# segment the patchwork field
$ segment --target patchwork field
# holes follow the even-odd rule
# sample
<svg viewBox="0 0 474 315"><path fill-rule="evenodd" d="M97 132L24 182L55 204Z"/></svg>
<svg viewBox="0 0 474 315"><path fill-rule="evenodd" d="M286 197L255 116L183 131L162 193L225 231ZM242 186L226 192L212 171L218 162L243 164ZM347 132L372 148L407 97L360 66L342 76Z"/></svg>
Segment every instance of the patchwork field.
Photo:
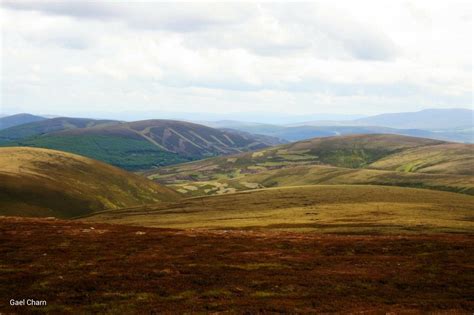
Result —
<svg viewBox="0 0 474 315"><path fill-rule="evenodd" d="M448 143L436 140L390 135L357 135L353 136L322 138L314 139L227 157L220 157L166 167L143 173L149 178L161 183L171 185L179 192L187 197L228 193L257 188L323 184L348 184L355 185L366 184L424 188L470 194L474 194L474 178L473 174L474 156L474 145Z"/></svg>
<svg viewBox="0 0 474 315"><path fill-rule="evenodd" d="M393 236L356 235L325 235L309 233L238 231L183 231L41 219L0 218L0 301L0 312L41 313L90 313L124 314L206 312L292 313L296 312L315 313L327 312L376 314L383 313L470 313L474 308L474 280L473 276L474 240L472 234L397 235ZM30 297L47 301L47 307L12 307L5 303L8 299Z"/></svg>
<svg viewBox="0 0 474 315"><path fill-rule="evenodd" d="M473 214L474 208L474 197L461 194L428 190L381 186L318 185L314 186L287 187L256 190L216 196L189 198L176 202L100 212L80 220L91 222L101 222L127 224L154 227L206 229L242 229L308 231L327 233L403 233L474 232Z"/></svg>

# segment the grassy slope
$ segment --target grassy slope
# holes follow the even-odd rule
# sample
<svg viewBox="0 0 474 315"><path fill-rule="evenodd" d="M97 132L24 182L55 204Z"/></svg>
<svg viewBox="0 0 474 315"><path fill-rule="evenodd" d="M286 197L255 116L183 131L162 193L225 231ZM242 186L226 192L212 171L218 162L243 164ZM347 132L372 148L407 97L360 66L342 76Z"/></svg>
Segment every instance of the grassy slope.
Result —
<svg viewBox="0 0 474 315"><path fill-rule="evenodd" d="M249 229L261 228L324 232L355 233L446 232L474 232L472 217L474 207L474 197L460 194L408 188L376 186L352 186L340 185L324 186L315 186L285 187L250 191L233 194L185 199L180 202L101 212L82 220L93 222L119 223L145 226L174 228Z"/></svg>
<svg viewBox="0 0 474 315"><path fill-rule="evenodd" d="M474 175L474 145L448 143L440 145L416 148L401 152L382 159L371 164L370 167L376 169L423 173L446 174Z"/></svg>
<svg viewBox="0 0 474 315"><path fill-rule="evenodd" d="M65 218L81 215L104 209L111 209L164 201L174 200L178 197L174 191L137 176L101 162L68 153L43 149L14 147L16 148L0 148L0 214L7 215L34 216L53 216Z"/></svg>
<svg viewBox="0 0 474 315"><path fill-rule="evenodd" d="M232 192L245 189L280 186L314 184L378 184L428 188L474 194L474 180L472 176L472 166L474 162L473 145L447 143L435 140L389 135L364 135L314 139L228 157L222 157L167 167L145 173L150 178L163 183L171 184L186 196Z"/></svg>

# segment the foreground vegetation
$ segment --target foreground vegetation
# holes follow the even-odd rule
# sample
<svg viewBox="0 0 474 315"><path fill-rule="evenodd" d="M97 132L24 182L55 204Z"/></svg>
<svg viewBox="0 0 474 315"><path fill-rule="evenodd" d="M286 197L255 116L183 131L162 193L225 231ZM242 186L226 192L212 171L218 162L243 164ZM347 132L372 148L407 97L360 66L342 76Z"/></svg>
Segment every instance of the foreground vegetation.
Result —
<svg viewBox="0 0 474 315"><path fill-rule="evenodd" d="M474 197L466 195L428 190L380 186L319 185L315 186L286 187L248 191L240 193L186 199L176 202L100 212L81 219L85 221L128 224L153 227L208 229L240 229L310 231L325 233L421 233L450 232L473 232L474 226L472 214L474 210Z"/></svg>
<svg viewBox="0 0 474 315"><path fill-rule="evenodd" d="M0 300L0 313L84 313L133 314L198 312L277 313L323 313L327 312L348 313L468 313L474 310L472 264L474 256L474 240L472 235L451 234L379 236L373 235L348 236L273 232L218 231L212 232L183 231L41 219L0 218ZM32 297L47 301L46 307L11 307L6 303L10 298Z"/></svg>

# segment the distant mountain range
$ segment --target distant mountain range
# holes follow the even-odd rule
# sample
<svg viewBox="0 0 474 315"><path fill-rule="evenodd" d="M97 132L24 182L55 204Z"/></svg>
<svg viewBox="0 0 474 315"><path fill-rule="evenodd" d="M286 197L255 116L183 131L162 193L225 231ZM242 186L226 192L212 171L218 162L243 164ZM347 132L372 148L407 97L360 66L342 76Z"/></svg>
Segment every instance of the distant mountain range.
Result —
<svg viewBox="0 0 474 315"><path fill-rule="evenodd" d="M8 116L4 116L0 117L0 130L8 128L15 126L32 122L41 121L46 119L48 119L43 117L24 113L20 114L19 114Z"/></svg>
<svg viewBox="0 0 474 315"><path fill-rule="evenodd" d="M66 118L62 117L39 121L11 127L0 131L0 145L7 146L27 146L54 149L78 154L96 159L129 170L140 170L215 156L231 154L264 148L272 145L284 143L278 139L267 136L255 136L251 134L239 131L235 132L219 130L205 126L187 122L167 120L152 120L133 122L124 122L109 120L97 120L81 118Z"/></svg>
<svg viewBox="0 0 474 315"><path fill-rule="evenodd" d="M296 141L318 137L355 134L378 134L378 133L403 135L470 143L474 142L473 111L468 109L429 109L417 112L385 114L352 120L337 121L329 120L308 121L284 125L266 124L228 120L209 122L202 123L215 128L227 128L277 137L289 141Z"/></svg>
<svg viewBox="0 0 474 315"><path fill-rule="evenodd" d="M353 123L356 125L375 126L379 126L402 129L408 129L412 128L430 130L442 130L451 129L472 128L473 125L474 111L469 109L428 109L417 112L396 113L388 114L384 114L358 119L345 123Z"/></svg>
<svg viewBox="0 0 474 315"><path fill-rule="evenodd" d="M143 170L216 156L233 154L260 149L290 142L320 137L341 136L357 134L391 134L469 143L474 142L473 135L474 131L472 121L473 111L468 109L430 109L417 112L386 114L349 120L331 121L309 121L284 125L267 124L230 120L196 123L163 119L128 122L114 120L100 119L60 117L48 119L44 117L27 114L20 114L0 118L3 128L0 132L0 146L27 146L54 149L87 156L129 170Z"/></svg>

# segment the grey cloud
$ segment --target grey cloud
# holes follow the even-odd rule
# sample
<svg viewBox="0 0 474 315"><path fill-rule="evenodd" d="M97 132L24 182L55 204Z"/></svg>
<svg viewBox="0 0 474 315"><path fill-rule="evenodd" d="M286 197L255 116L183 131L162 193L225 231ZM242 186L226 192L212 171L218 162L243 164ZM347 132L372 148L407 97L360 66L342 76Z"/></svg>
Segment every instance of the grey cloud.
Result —
<svg viewBox="0 0 474 315"><path fill-rule="evenodd" d="M45 14L68 16L78 18L85 18L102 20L105 19L113 19L123 21L133 27L144 29L157 30L164 30L178 32L185 32L198 31L213 25L220 25L240 23L253 13L244 6L241 7L236 5L218 3L210 5L203 5L199 6L188 3L168 3L138 2L132 3L105 1L80 1L76 0L64 1L18 1L6 0L1 3L6 8L17 10L29 10L41 12Z"/></svg>
<svg viewBox="0 0 474 315"><path fill-rule="evenodd" d="M395 58L397 54L397 50L395 45L390 41L386 39L382 38L378 38L373 36L364 36L360 33L358 38L347 38L343 40L343 45L350 53L355 59L368 60L391 60Z"/></svg>
<svg viewBox="0 0 474 315"><path fill-rule="evenodd" d="M340 17L336 11L321 11L319 5L299 4L278 4L266 5L218 3L214 4L166 3L139 2L133 3L103 1L36 1L6 0L2 2L4 7L17 10L33 10L48 14L100 20L116 20L123 21L134 28L152 30L163 30L182 33L193 33L186 41L191 47L206 46L224 49L243 48L255 54L265 56L280 56L305 51L312 51L314 55L325 58L344 58L349 56L355 59L368 60L390 60L396 57L397 49L387 36L362 26L348 19ZM291 30L292 35L282 41L277 41L271 33L262 32L258 24L252 24L252 18L260 15L272 17L285 28ZM80 43L74 42L65 43L66 47L81 47Z"/></svg>
<svg viewBox="0 0 474 315"><path fill-rule="evenodd" d="M2 6L10 9L19 10L26 10L39 11L44 13L88 18L103 18L115 16L120 13L116 10L114 6L108 6L104 3L98 2L81 2L76 0L70 1L36 1L6 0L2 2Z"/></svg>

